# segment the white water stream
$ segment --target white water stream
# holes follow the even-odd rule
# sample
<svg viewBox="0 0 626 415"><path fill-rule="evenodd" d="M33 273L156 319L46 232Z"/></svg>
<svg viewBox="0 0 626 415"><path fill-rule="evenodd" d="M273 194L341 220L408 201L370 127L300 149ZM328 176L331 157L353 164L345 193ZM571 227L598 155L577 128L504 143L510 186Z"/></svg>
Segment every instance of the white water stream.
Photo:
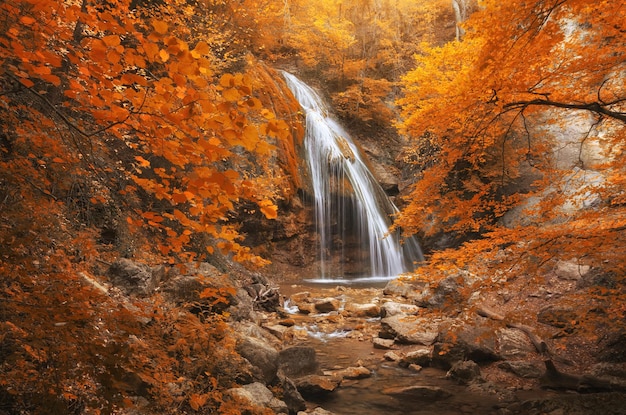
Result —
<svg viewBox="0 0 626 415"><path fill-rule="evenodd" d="M291 74L283 72L288 86L300 104L306 116L305 137L304 146L314 197L316 228L319 237L320 277L321 282L336 282L389 279L412 270L416 262L424 260L421 250L415 238L402 239L398 233L389 233L393 215L399 211L387 196L368 168L362 154L347 132L331 117L329 109L319 95L310 87Z"/></svg>

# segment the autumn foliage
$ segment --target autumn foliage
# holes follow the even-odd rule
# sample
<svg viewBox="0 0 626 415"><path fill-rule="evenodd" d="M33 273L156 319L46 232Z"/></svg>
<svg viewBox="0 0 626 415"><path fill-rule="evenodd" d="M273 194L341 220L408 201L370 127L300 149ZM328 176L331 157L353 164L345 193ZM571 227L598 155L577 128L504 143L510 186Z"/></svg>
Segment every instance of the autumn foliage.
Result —
<svg viewBox="0 0 626 415"><path fill-rule="evenodd" d="M431 277L445 275L448 270L469 267L484 274L486 265L503 281L521 276L532 278L552 269L558 260L575 260L610 277L611 285L589 289L590 298L600 292L607 314L624 317L623 288L626 263L624 258L626 219L624 192L624 147L626 120L624 86L624 7L618 2L563 1L502 2L485 1L463 26L465 34L461 40L424 48L415 58L416 65L403 79L404 97L398 101L403 117L400 127L415 143L405 152L405 161L412 163L419 179L406 199L408 203L397 223L409 232L419 232L425 237L446 235L456 248L433 254L430 264ZM607 301L607 293L615 297Z"/></svg>
<svg viewBox="0 0 626 415"><path fill-rule="evenodd" d="M13 0L0 4L0 413L115 413L127 408L153 413L254 413L255 409L224 399L223 390L237 384L246 369L236 352L224 307L199 316L185 304L172 305L159 296L128 302L98 289L98 271L121 255L170 266L228 256L255 269L268 262L244 245L239 222L244 215L258 215L268 222L280 217L279 205L293 197L301 186L298 147L303 133L297 105L280 84L276 72L258 59L295 70L324 86L340 116L358 128L395 126L409 141L402 160L415 181L396 224L428 241L446 235L455 249L433 251L419 275L434 280L460 268L494 273L489 289L518 276L539 274L560 259L574 259L608 276L612 283L588 288L606 315L624 321L624 296L626 212L624 146L626 120L624 6L618 1L561 0L453 2L473 5L467 21L456 27L450 1L265 1ZM226 284L202 293L207 301L229 305L235 288ZM563 148L569 148L570 164L564 163Z"/></svg>
<svg viewBox="0 0 626 415"><path fill-rule="evenodd" d="M282 171L293 169L298 118L282 119L275 114L268 99L260 93L262 76L255 71L242 26L232 33L240 44L213 30L230 19L230 7L217 2L204 8L179 1L164 5L132 5L125 1L101 2L21 1L3 2L0 6L0 189L1 293L5 300L0 307L1 343L0 410L40 413L111 413L121 408L143 406L132 399L142 396L155 413L174 413L181 409L207 413L217 411L238 413L244 407L223 402L220 390L233 384L237 375L219 364L227 361L236 370L237 356L221 311L204 320L186 310L143 301L124 307L79 277L94 269L94 264L123 255L172 264L202 260L222 252L254 267L266 263L243 246L235 223L229 220L242 202L252 203L268 221L278 216L276 201L296 189Z"/></svg>

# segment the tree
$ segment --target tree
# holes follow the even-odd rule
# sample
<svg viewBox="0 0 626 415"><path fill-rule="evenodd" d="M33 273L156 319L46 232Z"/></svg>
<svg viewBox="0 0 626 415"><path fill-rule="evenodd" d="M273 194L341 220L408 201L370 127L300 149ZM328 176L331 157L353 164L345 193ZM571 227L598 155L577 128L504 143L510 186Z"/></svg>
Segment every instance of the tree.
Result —
<svg viewBox="0 0 626 415"><path fill-rule="evenodd" d="M625 31L622 20L623 6L614 2L592 2L581 0L508 2L487 1L465 22L466 34L462 40L426 49L416 59L416 66L403 80L405 95L399 102L403 112L402 130L417 141L408 155L416 164L420 179L413 189L398 224L410 232L451 233L462 236L460 241L475 238L459 250L435 254L432 261L440 265L451 260L459 266L497 256L501 268L529 274L559 258L576 258L605 272L623 275L626 263L616 252L623 252L625 227L623 146L626 137L624 79L626 49L621 39ZM595 164L580 158L576 166L562 166L557 158L559 149L553 138L555 130L562 129L574 122L585 126L577 139L579 152L592 141L603 149L603 161ZM505 226L499 219L515 206L526 211L524 222ZM595 202L588 204L590 195L595 195ZM507 251L504 261L500 249Z"/></svg>

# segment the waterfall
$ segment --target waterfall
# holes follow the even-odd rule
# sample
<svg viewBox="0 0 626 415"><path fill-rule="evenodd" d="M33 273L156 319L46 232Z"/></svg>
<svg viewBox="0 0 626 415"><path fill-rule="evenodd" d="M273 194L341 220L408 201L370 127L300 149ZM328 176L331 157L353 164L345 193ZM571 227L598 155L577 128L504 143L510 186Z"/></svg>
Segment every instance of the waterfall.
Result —
<svg viewBox="0 0 626 415"><path fill-rule="evenodd" d="M330 111L321 98L313 89L291 74L283 72L288 86L299 103L306 117L304 149L313 192L316 230L319 241L320 279L326 281L348 278L352 280L390 279L413 269L415 262L423 260L421 249L413 237L402 240L398 232L390 233L391 217L399 211L382 189L367 166L364 157L349 135L330 115Z"/></svg>

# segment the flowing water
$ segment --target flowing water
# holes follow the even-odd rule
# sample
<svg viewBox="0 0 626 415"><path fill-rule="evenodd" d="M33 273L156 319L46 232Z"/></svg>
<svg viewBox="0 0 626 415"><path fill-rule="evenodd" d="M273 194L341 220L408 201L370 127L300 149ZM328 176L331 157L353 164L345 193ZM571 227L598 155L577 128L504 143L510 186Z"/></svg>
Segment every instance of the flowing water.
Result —
<svg viewBox="0 0 626 415"><path fill-rule="evenodd" d="M288 86L300 104L306 117L304 149L313 192L316 227L319 243L320 269L320 282L370 281L390 279L413 269L415 263L424 260L418 242L412 237L402 239L398 232L389 233L393 215L399 210L387 196L367 166L363 155L348 133L331 117L329 108L315 91L292 74L283 72Z"/></svg>

